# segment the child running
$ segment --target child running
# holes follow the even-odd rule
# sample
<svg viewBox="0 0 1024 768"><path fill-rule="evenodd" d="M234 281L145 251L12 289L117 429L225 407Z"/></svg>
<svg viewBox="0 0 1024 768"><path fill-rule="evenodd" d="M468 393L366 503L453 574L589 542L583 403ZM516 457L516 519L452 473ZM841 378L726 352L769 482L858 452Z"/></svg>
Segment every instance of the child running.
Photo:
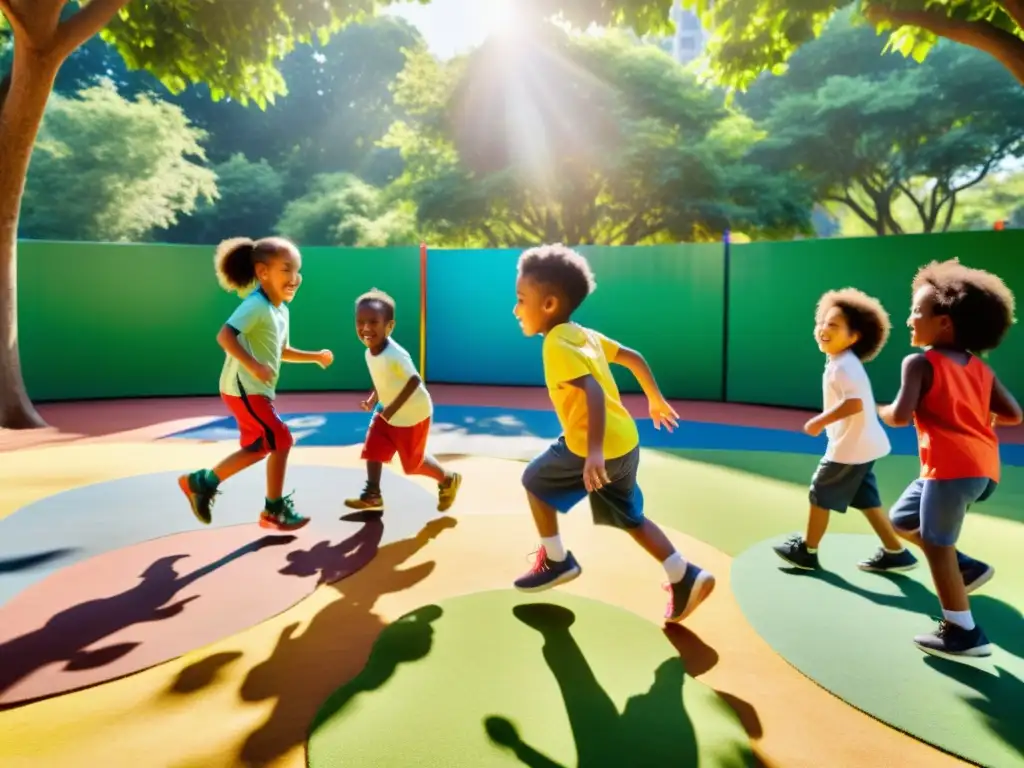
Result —
<svg viewBox="0 0 1024 768"><path fill-rule="evenodd" d="M391 338L395 325L395 302L389 295L375 288L356 299L356 333L367 349L365 355L373 386L369 398L361 404L364 410L374 410L365 440L362 457L367 467L367 481L361 496L344 501L348 508L365 511L384 511L384 503L380 484L383 464L390 462L397 453L405 473L425 475L438 483L438 511L445 512L453 505L461 482L460 474L444 470L426 450L433 412L432 401L407 351Z"/></svg>
<svg viewBox="0 0 1024 768"><path fill-rule="evenodd" d="M193 513L202 524L209 524L212 519L212 509L220 484L239 472L267 458L267 486L265 506L259 521L262 527L290 531L303 527L309 520L296 512L290 495L284 497L283 490L288 456L293 443L292 435L277 413L273 403L282 362L315 363L325 369L333 363L333 354L328 350L305 352L291 347L289 340L289 307L301 282L301 256L295 245L283 238L272 237L255 241L242 237L225 241L215 251L215 269L219 281L224 290L241 294L255 286L230 317L217 335L217 341L227 354L220 380L220 395L239 424L241 448L211 469L201 470L179 477L179 486L189 500Z"/></svg>
<svg viewBox="0 0 1024 768"><path fill-rule="evenodd" d="M609 364L623 365L637 378L648 398L651 418L658 429L663 425L671 431L677 424L678 416L662 395L642 354L572 322L572 315L597 285L586 258L559 243L526 250L519 259L514 313L526 336L542 335L545 381L564 434L525 468L523 482L541 543L532 569L513 583L522 592L538 592L569 582L581 575L581 566L561 542L556 511L567 512L588 496L594 522L626 530L651 555L662 564L668 576L671 598L664 618L669 622L680 622L708 597L716 583L712 574L683 559L659 527L643 515L643 497L636 480L640 454L638 428L620 398Z"/></svg>
<svg viewBox="0 0 1024 768"><path fill-rule="evenodd" d="M972 616L967 595L989 581L995 573L993 567L959 553L955 548L969 505L989 498L1000 478L1000 458L995 426L1021 424L1022 409L978 354L997 348L1014 319L1014 296L1001 279L993 274L964 266L955 259L925 266L915 275L910 316L911 345L924 350L903 360L901 388L894 403L880 408L881 419L895 428L915 423L918 436L921 472L891 509L890 517L899 535L923 549L944 615L935 632L914 637L915 644L925 653L951 658L991 656L991 644Z"/></svg>
<svg viewBox="0 0 1024 768"><path fill-rule="evenodd" d="M873 469L875 461L891 453L890 442L878 418L871 383L863 364L875 358L887 341L891 328L889 316L879 301L853 288L825 293L818 302L815 318L815 339L826 360L823 382L824 411L806 423L803 430L815 438L824 430L828 437L827 449L812 478L809 495L810 509L805 536L796 535L773 549L777 555L793 567L806 570L819 570L818 548L829 524L830 511L843 513L851 506L862 511L882 544L876 555L857 564L862 570L883 572L906 571L917 566L917 560L902 544L883 509Z"/></svg>

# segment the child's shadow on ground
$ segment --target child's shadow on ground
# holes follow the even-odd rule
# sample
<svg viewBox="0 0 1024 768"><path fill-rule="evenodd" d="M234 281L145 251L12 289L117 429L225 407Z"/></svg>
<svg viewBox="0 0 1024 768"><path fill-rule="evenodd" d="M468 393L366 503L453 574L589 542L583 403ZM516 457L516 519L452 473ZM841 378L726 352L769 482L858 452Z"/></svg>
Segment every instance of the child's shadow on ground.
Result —
<svg viewBox="0 0 1024 768"><path fill-rule="evenodd" d="M879 578L886 579L898 587L903 594L898 596L880 593L864 589L848 581L839 574L827 570L809 571L785 567L781 569L795 575L818 579L824 582L862 597L878 605L907 611L929 617L936 615L940 610L936 595L919 582L904 575L882 573L876 574ZM979 625L983 626L987 635L1005 651L1019 658L1024 658L1024 619L1015 607L995 598L983 594L970 596L970 607Z"/></svg>
<svg viewBox="0 0 1024 768"><path fill-rule="evenodd" d="M566 608L548 604L531 604L513 608L516 618L541 633L544 639L543 655L560 688L576 745L578 768L603 768L610 765L635 766L696 765L698 760L697 742L692 723L683 706L684 667L679 657L667 660L656 669L654 682L647 693L630 698L622 714L599 683L570 631L576 616ZM493 742L511 751L521 763L532 768L565 768L526 742L511 722L504 717L490 716L484 720L485 730Z"/></svg>
<svg viewBox="0 0 1024 768"><path fill-rule="evenodd" d="M964 698L985 717L991 730L1007 744L1024 754L1024 729L1021 725L1024 720L1024 683L1001 667L996 666L997 674L969 665L926 655L924 662L937 671L976 691L979 695Z"/></svg>
<svg viewBox="0 0 1024 768"><path fill-rule="evenodd" d="M249 735L235 761L240 765L267 765L306 742L308 730L323 702L347 682L353 680L365 668L370 650L387 625L373 610L381 596L409 589L423 580L434 570L434 562L425 562L406 570L399 567L443 531L458 524L453 517L434 518L416 537L381 546L369 567L362 568L344 580L326 586L341 595L324 608L300 631L298 622L284 628L271 655L249 671L239 693L243 702L274 702L266 721ZM205 683L211 682L223 665L234 662L235 653L223 652L186 667L168 693L194 692ZM391 669L377 665L372 680L363 679L366 691L385 682L402 659L400 654ZM300 560L299 569L305 572L320 560ZM410 640L414 646L430 642L420 634ZM374 516L365 516L370 528ZM421 622L415 629L421 629L430 622ZM417 656L413 650L404 655Z"/></svg>
<svg viewBox="0 0 1024 768"><path fill-rule="evenodd" d="M268 535L251 542L221 558L184 575L178 575L174 566L177 561L189 556L184 554L165 556L155 561L141 574L139 583L119 594L84 602L66 609L53 616L43 627L0 644L0 692L6 691L22 680L46 666L63 661L70 672L93 669L112 663L125 656L137 647L138 643L121 643L90 650L85 650L106 638L133 625L167 619L180 614L189 602L198 599L197 595L172 602L179 592L203 577L239 558L271 546L280 546L294 541L294 536Z"/></svg>

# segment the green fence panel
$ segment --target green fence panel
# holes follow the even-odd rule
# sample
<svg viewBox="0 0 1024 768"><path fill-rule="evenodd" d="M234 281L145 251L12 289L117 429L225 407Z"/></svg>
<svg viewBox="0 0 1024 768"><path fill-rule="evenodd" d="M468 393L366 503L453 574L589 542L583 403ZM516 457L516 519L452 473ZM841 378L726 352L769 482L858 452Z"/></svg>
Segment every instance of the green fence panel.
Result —
<svg viewBox="0 0 1024 768"><path fill-rule="evenodd" d="M812 338L816 301L828 290L853 286L879 298L890 313L894 328L886 349L867 367L879 402L890 401L899 389L901 359L911 351L906 323L911 298L909 286L918 268L930 261L958 257L965 264L999 274L1018 296L1024 295L1024 231L995 231L783 242L762 242L732 245L729 272L728 321L727 400L731 402L814 408L821 407L821 377L824 361ZM989 361L1006 384L1019 394L1024 392L1024 334L1017 327L1011 329L1001 347L990 355Z"/></svg>
<svg viewBox="0 0 1024 768"><path fill-rule="evenodd" d="M653 246L610 247L594 246L579 249L591 262L598 288L579 311L578 320L639 351L645 356L666 396L679 399L720 400L722 395L724 303L724 254L720 243ZM625 392L641 391L631 373L615 366L615 376Z"/></svg>
<svg viewBox="0 0 1024 768"><path fill-rule="evenodd" d="M19 243L18 281L21 354L27 389L35 402L114 397L216 395L224 357L214 338L239 300L221 289L214 278L212 247L156 245L27 242ZM296 346L311 349L332 348L337 363L326 373L315 366L285 366L280 390L357 389L366 387L369 381L360 344L354 332L353 301L360 292L374 286L387 290L398 301L399 323L396 338L419 360L419 276L418 249L310 249L304 250L304 282L292 307L292 341Z"/></svg>

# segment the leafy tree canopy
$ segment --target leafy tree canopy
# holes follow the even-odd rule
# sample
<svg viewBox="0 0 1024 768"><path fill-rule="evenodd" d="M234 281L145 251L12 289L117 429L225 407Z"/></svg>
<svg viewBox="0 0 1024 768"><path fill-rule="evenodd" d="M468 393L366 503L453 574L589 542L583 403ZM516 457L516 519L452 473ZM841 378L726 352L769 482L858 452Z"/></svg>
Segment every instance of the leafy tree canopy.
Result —
<svg viewBox="0 0 1024 768"><path fill-rule="evenodd" d="M708 47L713 73L720 82L739 89L747 88L763 71L781 73L794 52L820 35L831 17L840 9L857 9L879 32L888 33L888 47L920 62L929 53L939 36L983 51L997 60L1024 86L1024 0L714 0L682 0L684 6L696 12L707 29L714 33Z"/></svg>

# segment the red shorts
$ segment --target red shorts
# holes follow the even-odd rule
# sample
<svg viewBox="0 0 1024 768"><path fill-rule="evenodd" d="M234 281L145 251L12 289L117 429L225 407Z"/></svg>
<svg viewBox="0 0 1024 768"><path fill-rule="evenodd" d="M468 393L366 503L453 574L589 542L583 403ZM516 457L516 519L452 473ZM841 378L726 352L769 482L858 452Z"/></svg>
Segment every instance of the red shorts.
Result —
<svg viewBox="0 0 1024 768"><path fill-rule="evenodd" d="M390 425L378 412L372 418L368 429L361 457L363 460L389 463L397 452L405 474L414 473L423 464L431 422L428 418L412 426L405 427Z"/></svg>
<svg viewBox="0 0 1024 768"><path fill-rule="evenodd" d="M240 445L244 450L266 455L272 452L288 450L294 442L291 432L278 415L271 399L260 395L247 395L239 397L221 393L222 398L236 420L240 430Z"/></svg>

